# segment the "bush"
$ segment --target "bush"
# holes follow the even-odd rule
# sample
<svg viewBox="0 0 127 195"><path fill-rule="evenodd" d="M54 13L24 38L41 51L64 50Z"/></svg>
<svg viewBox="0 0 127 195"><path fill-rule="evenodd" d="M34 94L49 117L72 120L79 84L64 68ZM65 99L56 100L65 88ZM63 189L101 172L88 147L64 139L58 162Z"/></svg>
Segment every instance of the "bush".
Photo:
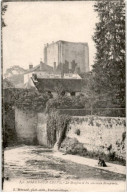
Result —
<svg viewBox="0 0 127 195"><path fill-rule="evenodd" d="M81 95L72 97L71 96L67 96L66 95L62 96L57 96L57 97L52 99L47 102L46 109L49 114L50 110L54 108L59 109L83 109L85 107L86 101L85 97Z"/></svg>
<svg viewBox="0 0 127 195"><path fill-rule="evenodd" d="M99 159L99 157L103 159L107 162L110 162L120 164L125 166L126 164L126 160L121 157L116 156L115 152L110 152L107 154L103 153L105 152L97 151L87 151L87 150L81 142L80 144L76 138L72 138L66 137L64 141L62 143L60 149L61 151L66 153L67 154L77 155L86 157L88 158Z"/></svg>
<svg viewBox="0 0 127 195"><path fill-rule="evenodd" d="M109 161L114 161L116 159L116 155L115 152L109 152L108 157Z"/></svg>
<svg viewBox="0 0 127 195"><path fill-rule="evenodd" d="M19 109L34 111L38 112L42 111L46 108L46 104L49 99L51 98L49 94L45 93L41 94L37 91L32 89L33 90L29 90L25 89L21 91L17 94L17 100L15 102L16 107L21 108Z"/></svg>
<svg viewBox="0 0 127 195"><path fill-rule="evenodd" d="M86 147L85 149L82 143L79 143L77 139L75 137L74 139L70 138L67 138L62 142L60 150L66 152L67 154L71 154L75 155L76 154L81 156L85 156L87 152L87 151Z"/></svg>
<svg viewBox="0 0 127 195"><path fill-rule="evenodd" d="M94 116L95 115L102 116L117 117L125 117L126 115L126 110L123 108L119 109L121 108L112 109L114 108L107 108L109 109L105 108L101 108L97 107L99 108L94 108L93 111Z"/></svg>
<svg viewBox="0 0 127 195"><path fill-rule="evenodd" d="M91 114L91 110L77 109L59 109L61 115L62 114L67 114L71 116L83 116L90 115Z"/></svg>

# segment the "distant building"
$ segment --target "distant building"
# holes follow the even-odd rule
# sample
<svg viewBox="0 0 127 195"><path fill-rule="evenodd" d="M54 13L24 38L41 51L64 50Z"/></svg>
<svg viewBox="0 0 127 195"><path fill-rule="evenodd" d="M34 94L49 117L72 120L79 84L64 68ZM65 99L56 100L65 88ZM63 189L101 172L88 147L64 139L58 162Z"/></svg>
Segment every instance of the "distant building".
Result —
<svg viewBox="0 0 127 195"><path fill-rule="evenodd" d="M52 93L52 94L54 97L56 93L59 88L62 90L62 91L63 96L66 92L67 95L69 95L73 96L79 94L81 91L82 81L81 77L80 79L69 78L67 79L63 78L65 79L59 78L35 78L37 79L32 78L33 82L35 86L38 90L41 93L45 92Z"/></svg>
<svg viewBox="0 0 127 195"><path fill-rule="evenodd" d="M31 63L29 66L29 70L26 71L24 75L24 84L27 83L28 83L29 79L34 75L36 75L38 77L43 77L41 78L48 76L49 74L53 74L53 67L50 66L46 64L41 61L40 60L40 64L34 67L33 66Z"/></svg>
<svg viewBox="0 0 127 195"><path fill-rule="evenodd" d="M25 88L29 89L34 87L40 92L48 92L54 94L55 94L56 88L61 87L62 87L64 93L69 93L69 95L76 95L74 94L81 91L81 82L82 78L76 72L74 73L64 73L61 71L56 71L56 69L40 61L40 64L34 67L30 63L29 68L29 69L24 75L24 88Z"/></svg>
<svg viewBox="0 0 127 195"><path fill-rule="evenodd" d="M44 62L45 64L49 64L51 66L55 68L53 69L58 69L58 65L61 72L63 69L65 73L71 72L75 73L75 70L82 73L90 71L89 70L89 52L88 43L72 42L63 41L59 40L61 41L53 42L50 44L46 44L44 48ZM64 65L64 67L60 67Z"/></svg>

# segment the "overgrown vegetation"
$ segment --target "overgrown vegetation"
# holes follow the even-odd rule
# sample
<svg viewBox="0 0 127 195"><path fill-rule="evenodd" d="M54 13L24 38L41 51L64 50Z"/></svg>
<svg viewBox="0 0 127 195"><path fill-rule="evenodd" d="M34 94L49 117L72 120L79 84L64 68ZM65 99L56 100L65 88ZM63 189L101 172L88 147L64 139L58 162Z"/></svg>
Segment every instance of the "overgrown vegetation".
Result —
<svg viewBox="0 0 127 195"><path fill-rule="evenodd" d="M23 90L17 94L17 99L16 97L15 105L16 107L24 110L27 111L27 110L32 111L39 112L43 111L46 107L46 105L47 101L51 98L50 95L51 94L45 93L41 94L37 91L34 89L29 90L25 89L26 90Z"/></svg>
<svg viewBox="0 0 127 195"><path fill-rule="evenodd" d="M12 145L17 144L17 140L15 128L15 110L14 112L15 106L20 109L24 110L26 113L27 111L34 112L41 112L46 108L46 104L49 99L50 99L50 95L45 93L46 94L40 94L36 91L34 90L20 89L20 90L12 88L8 88L10 89L5 89L3 92L3 132L3 142L4 140L3 146L6 147Z"/></svg>
<svg viewBox="0 0 127 195"><path fill-rule="evenodd" d="M54 110L53 110L48 114L47 123L47 131L48 141L50 146L53 147L57 140L58 144L58 148L59 148L63 140L65 139L66 133L68 129L69 124L71 120L70 116L66 115L60 115L58 111Z"/></svg>
<svg viewBox="0 0 127 195"><path fill-rule="evenodd" d="M51 108L62 109L82 109L88 107L88 99L82 94L80 94L80 95L72 97L73 96L65 96L67 95L62 96L58 96L49 100L47 103L46 108L47 112L51 112L50 111Z"/></svg>
<svg viewBox="0 0 127 195"><path fill-rule="evenodd" d="M15 129L15 115L14 110L10 104L6 104L5 106L4 104L3 119L3 133L2 131L3 135L3 146L4 148L8 146L13 146L17 144L17 137Z"/></svg>
<svg viewBox="0 0 127 195"><path fill-rule="evenodd" d="M86 157L88 158L99 159L99 157L100 157L106 161L107 162L111 162L116 164L120 164L125 166L126 164L126 160L121 157L117 156L115 152L113 151L109 151L108 154L103 153L105 152L97 151L89 151L84 147L83 143L77 142L79 141L75 138L72 139L72 138L67 137L62 143L60 149L61 151L66 153L67 154L77 155Z"/></svg>

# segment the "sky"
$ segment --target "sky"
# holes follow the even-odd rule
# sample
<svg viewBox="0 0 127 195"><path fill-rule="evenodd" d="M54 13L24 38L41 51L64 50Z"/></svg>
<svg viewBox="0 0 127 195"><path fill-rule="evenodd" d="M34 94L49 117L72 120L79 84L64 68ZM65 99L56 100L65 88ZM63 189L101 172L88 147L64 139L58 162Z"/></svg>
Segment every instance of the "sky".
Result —
<svg viewBox="0 0 127 195"><path fill-rule="evenodd" d="M4 19L7 26L3 30L3 67L4 73L6 69L15 65L18 65L26 69L28 69L30 62L35 66L39 64L41 57L43 61L43 52L44 44L53 42L60 40L75 42L87 42L89 46L89 54L90 68L93 63L96 50L95 49L95 45L92 39L93 33L94 35L95 24L98 20L97 17L97 13L95 12L93 7L94 3L93 1L70 1L66 2L64 1L54 2L14 2L6 3L8 6L7 12L5 14Z"/></svg>

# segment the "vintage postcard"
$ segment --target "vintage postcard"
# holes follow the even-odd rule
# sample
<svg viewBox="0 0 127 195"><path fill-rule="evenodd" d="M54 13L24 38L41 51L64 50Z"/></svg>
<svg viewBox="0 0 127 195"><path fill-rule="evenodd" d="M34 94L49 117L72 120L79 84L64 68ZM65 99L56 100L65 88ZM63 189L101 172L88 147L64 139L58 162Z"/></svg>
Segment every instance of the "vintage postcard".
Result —
<svg viewBox="0 0 127 195"><path fill-rule="evenodd" d="M2 38L1 42L2 98L2 191L7 192L21 191L34 192L44 191L77 192L114 192L126 192L126 141L125 82L125 0L74 1L17 0L3 0L1 4L1 14L2 20L1 32Z"/></svg>

